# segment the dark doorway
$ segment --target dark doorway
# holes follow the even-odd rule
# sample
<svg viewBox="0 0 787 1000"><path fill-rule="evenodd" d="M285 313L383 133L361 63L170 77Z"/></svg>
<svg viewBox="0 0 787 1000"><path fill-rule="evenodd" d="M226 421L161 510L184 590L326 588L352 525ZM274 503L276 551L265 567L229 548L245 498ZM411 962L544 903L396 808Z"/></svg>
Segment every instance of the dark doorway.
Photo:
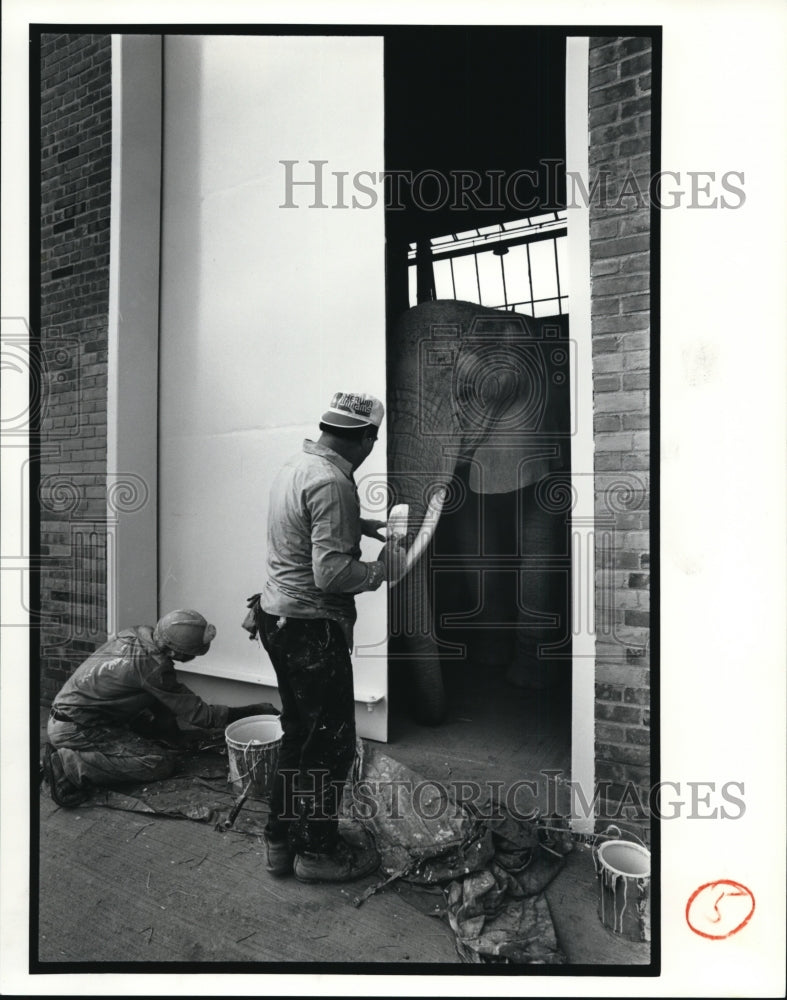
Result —
<svg viewBox="0 0 787 1000"><path fill-rule="evenodd" d="M386 199L386 273L388 320L393 321L408 305L407 276L407 245L433 237L501 223L565 207L565 31L557 28L446 26L388 28L385 37L385 167L389 177Z"/></svg>
<svg viewBox="0 0 787 1000"><path fill-rule="evenodd" d="M512 251L550 239L556 247L565 201L565 32L557 28L458 27L389 29L385 41L386 271L388 327L391 331L401 314L417 301L454 297L537 316L536 326L548 325L567 346L569 305L557 286L549 305L534 306L537 292L509 297L503 268L519 257ZM445 652L444 669L450 716L440 735L444 748L457 740L487 753L489 738L522 747L530 738L529 766L566 766L570 752L570 511L553 511L546 556L551 562L553 676L562 681L538 691L512 683L510 668L526 629L527 608L539 614L528 594L527 571L514 567L524 538L517 526L525 503L534 503L533 489L481 497L469 488L468 469L458 466L454 483L466 500L441 518L429 557L433 567L436 634ZM479 277L478 295L463 294L446 284L467 260L448 262L445 245L461 250L463 238L475 244L466 254L500 245L485 256L503 273L504 291L498 302L485 297ZM412 733L407 718L406 671L391 669L391 741ZM567 379L562 388L565 395L565 436L561 446L570 470ZM566 353L559 363L568 371Z"/></svg>

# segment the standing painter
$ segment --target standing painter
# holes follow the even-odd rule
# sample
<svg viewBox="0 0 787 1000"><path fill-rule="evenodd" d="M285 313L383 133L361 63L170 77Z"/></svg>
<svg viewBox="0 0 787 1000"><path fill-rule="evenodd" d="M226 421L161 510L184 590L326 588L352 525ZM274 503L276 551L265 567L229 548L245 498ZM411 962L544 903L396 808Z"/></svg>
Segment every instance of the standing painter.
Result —
<svg viewBox="0 0 787 1000"><path fill-rule="evenodd" d="M341 792L356 749L354 690L350 653L356 616L355 595L379 588L384 580L397 580L403 571L405 556L398 542L386 542L375 561L361 561L361 536L386 541L380 533L386 522L362 519L354 473L372 452L384 414L383 404L370 394L337 392L320 420L318 441L305 440L301 452L287 461L271 486L267 540L267 578L261 593L250 599L260 639L274 666L282 704L281 717L283 737L271 794L270 815L265 834L268 871L281 876L292 873L303 882L344 882L366 875L380 864L375 850L350 844L340 836L338 821Z"/></svg>

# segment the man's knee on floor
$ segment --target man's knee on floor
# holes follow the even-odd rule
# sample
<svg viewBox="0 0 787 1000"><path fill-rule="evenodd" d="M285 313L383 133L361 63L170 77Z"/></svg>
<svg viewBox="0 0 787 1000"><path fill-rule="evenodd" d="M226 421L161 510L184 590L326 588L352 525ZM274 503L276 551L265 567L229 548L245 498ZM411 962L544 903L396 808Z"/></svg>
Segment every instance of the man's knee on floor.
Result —
<svg viewBox="0 0 787 1000"><path fill-rule="evenodd" d="M167 754L149 758L150 766L149 776L151 780L162 780L172 775L175 771L177 762L174 755Z"/></svg>

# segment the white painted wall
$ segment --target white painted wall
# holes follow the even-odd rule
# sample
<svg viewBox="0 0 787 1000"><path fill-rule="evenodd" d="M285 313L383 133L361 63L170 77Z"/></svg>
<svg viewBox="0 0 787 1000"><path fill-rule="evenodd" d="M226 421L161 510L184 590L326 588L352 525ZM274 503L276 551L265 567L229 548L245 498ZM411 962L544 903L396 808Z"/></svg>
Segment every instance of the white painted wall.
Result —
<svg viewBox="0 0 787 1000"><path fill-rule="evenodd" d="M283 160L322 160L329 160L326 171L383 169L383 89L382 40L373 38L182 36L165 38L159 422L159 612L180 606L199 608L219 630L209 655L188 666L206 674L273 681L273 672L262 649L241 629L246 597L262 588L265 569L265 537L269 484L279 465L309 437L317 438L319 417L335 390L364 390L385 398L384 222L382 200L372 209L280 208L285 199ZM358 695L386 691L386 586L359 598L354 667ZM385 475L385 423L380 443L357 475L363 503L367 478ZM386 704L359 713L365 735L386 739ZM365 558L374 558L380 543L365 541ZM384 491L377 490L377 512L384 508Z"/></svg>

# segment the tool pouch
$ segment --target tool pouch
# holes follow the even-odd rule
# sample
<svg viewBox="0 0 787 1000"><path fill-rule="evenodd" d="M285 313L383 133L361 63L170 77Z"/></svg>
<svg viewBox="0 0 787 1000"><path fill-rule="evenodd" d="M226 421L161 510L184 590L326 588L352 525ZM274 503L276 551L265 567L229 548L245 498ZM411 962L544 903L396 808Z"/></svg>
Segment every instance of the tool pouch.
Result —
<svg viewBox="0 0 787 1000"><path fill-rule="evenodd" d="M256 593L247 599L247 606L248 610L242 622L242 628L250 633L249 640L254 640L258 636L257 615L260 610L260 593Z"/></svg>

